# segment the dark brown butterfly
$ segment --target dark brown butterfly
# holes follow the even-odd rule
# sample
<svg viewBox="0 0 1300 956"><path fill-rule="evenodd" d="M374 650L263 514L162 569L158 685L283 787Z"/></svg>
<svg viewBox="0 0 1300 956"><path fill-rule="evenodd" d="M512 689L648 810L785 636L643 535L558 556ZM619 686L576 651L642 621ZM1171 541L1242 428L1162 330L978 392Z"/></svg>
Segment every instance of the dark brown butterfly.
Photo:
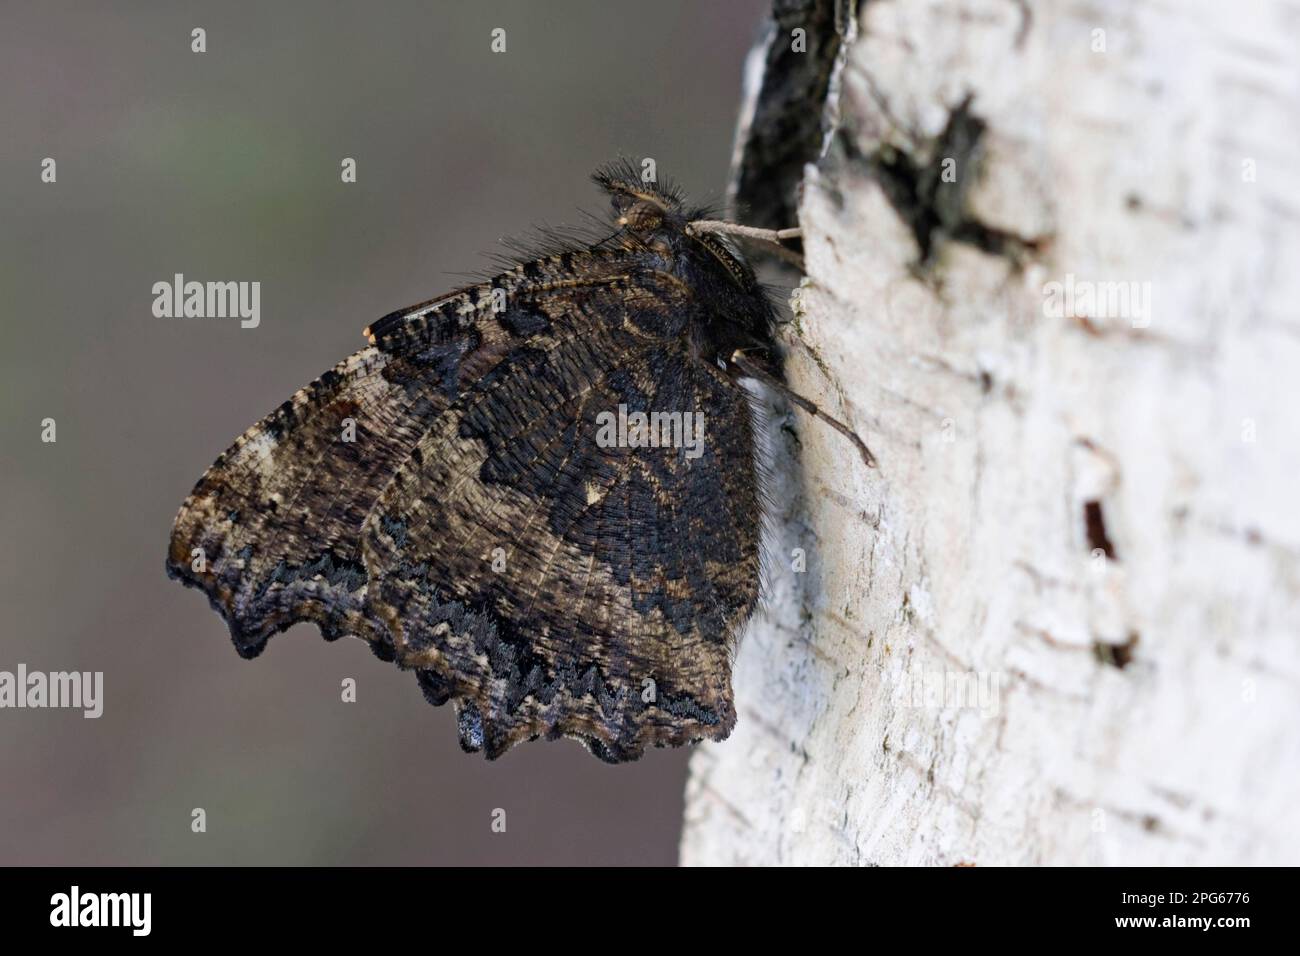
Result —
<svg viewBox="0 0 1300 956"><path fill-rule="evenodd" d="M750 268L722 235L729 228L685 207L674 189L643 182L634 166L616 163L594 176L612 200L616 230L608 239L557 249L474 286L389 314L365 330L370 344L303 389L240 437L201 478L174 521L167 573L203 591L227 622L240 655L256 657L270 636L300 621L314 621L327 639L360 636L378 656L413 671L430 703L455 702L461 746L495 758L522 740L571 736L607 762L635 760L646 748L728 737L736 719L730 675L733 650L759 595L762 490L755 450L756 408L738 379L753 376L784 389L773 337L774 311Z"/></svg>

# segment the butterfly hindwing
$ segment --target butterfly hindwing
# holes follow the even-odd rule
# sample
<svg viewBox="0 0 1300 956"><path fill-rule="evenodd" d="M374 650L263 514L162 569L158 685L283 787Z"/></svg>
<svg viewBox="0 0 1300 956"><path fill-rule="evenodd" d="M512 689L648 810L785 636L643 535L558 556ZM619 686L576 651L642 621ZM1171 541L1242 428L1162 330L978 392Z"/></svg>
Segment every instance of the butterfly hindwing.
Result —
<svg viewBox="0 0 1300 956"><path fill-rule="evenodd" d="M516 742L538 736L575 735L605 759L632 759L647 745L726 736L735 720L730 690L730 658L736 634L756 599L757 534L735 534L731 516L709 512L730 493L739 497L729 507L756 514L748 399L719 373L689 354L684 338L663 336L645 314L692 308L681 290L648 275L537 300L548 330L502 360L425 436L376 504L365 534L365 559L374 582L371 609L390 624L399 664L419 670L423 688L435 703L456 698L463 745L496 756ZM630 413L664 409L705 416L715 429L692 458L683 447L605 447L597 440L599 415L614 416L621 405Z"/></svg>

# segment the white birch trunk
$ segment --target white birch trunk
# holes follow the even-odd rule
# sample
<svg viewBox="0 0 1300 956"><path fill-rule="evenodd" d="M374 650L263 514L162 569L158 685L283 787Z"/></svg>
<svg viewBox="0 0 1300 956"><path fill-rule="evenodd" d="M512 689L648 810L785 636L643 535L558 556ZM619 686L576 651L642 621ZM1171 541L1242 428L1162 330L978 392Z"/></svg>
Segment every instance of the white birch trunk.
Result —
<svg viewBox="0 0 1300 956"><path fill-rule="evenodd" d="M809 277L797 296L788 367L791 385L855 424L881 463L869 472L843 438L796 413L799 455L779 450L777 551L768 610L750 627L734 668L739 724L730 741L699 747L692 760L681 854L684 864L1300 864L1300 188L1300 8L1293 3L1144 0L874 0L864 5L839 78L837 138L806 175L800 208ZM883 166L943 169L941 150L952 148L957 180L911 211L939 216L923 264L916 231L881 186ZM985 125L973 151L944 135L966 111ZM807 550L807 572L791 571L793 548Z"/></svg>

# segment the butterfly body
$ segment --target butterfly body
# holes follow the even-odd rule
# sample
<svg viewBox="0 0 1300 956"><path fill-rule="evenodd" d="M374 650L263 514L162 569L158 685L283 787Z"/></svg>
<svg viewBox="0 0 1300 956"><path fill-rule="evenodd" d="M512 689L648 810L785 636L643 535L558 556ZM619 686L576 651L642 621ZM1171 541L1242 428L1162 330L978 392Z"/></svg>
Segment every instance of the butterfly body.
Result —
<svg viewBox="0 0 1300 956"><path fill-rule="evenodd" d="M595 177L612 198L616 231L608 240L553 249L488 281L386 316L365 330L370 344L309 385L240 437L201 478L175 520L167 566L170 575L204 591L228 624L239 653L256 657L270 636L300 621L314 621L326 637L359 636L381 657L413 671L430 703L454 702L461 745L494 758L522 740L571 736L607 762L637 759L645 748L727 737L736 720L730 682L731 657L759 593L760 468L755 455L756 411L729 358L739 349L761 357L775 376L772 308L742 260L717 237L690 235L691 214L668 189L641 183L634 170L614 166ZM661 432L622 430L612 444L599 425L616 413L666 423ZM703 441L684 448L681 421L695 422Z"/></svg>

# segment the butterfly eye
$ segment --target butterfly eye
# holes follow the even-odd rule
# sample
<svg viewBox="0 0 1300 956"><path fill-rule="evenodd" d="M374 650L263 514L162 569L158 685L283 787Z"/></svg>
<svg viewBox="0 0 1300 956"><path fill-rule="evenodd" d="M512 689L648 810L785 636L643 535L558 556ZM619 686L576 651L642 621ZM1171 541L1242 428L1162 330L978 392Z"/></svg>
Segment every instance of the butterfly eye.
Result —
<svg viewBox="0 0 1300 956"><path fill-rule="evenodd" d="M634 204L617 220L619 224L634 232L644 232L651 231L659 227L663 219L663 210L655 204L645 201L639 201Z"/></svg>
<svg viewBox="0 0 1300 956"><path fill-rule="evenodd" d="M613 191L611 195L610 202L611 207L617 217L623 217L627 211L633 204L637 202L636 198L629 193L624 191Z"/></svg>

